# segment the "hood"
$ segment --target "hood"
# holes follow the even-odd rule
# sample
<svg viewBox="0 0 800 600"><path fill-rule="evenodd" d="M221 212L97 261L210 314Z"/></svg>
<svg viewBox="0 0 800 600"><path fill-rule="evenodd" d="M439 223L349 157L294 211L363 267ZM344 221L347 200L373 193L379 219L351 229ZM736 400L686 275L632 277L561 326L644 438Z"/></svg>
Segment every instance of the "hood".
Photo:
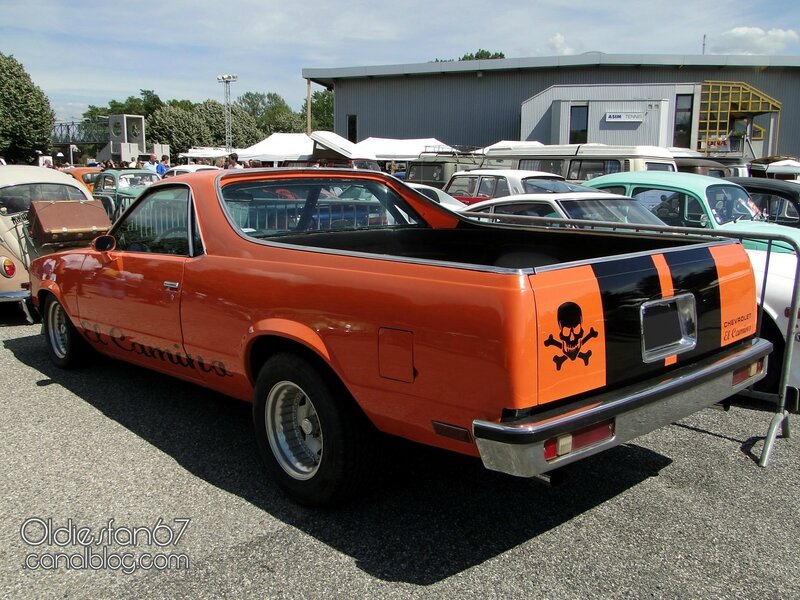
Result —
<svg viewBox="0 0 800 600"><path fill-rule="evenodd" d="M730 222L719 226L719 230L725 232L732 232L751 235L754 237L742 241L743 245L748 249L767 250L767 245L766 241L759 241L759 236L770 235L780 235L792 239L800 248L800 229L763 221L741 220L737 222ZM772 247L773 251L790 253L795 251L790 244L783 242L774 242Z"/></svg>

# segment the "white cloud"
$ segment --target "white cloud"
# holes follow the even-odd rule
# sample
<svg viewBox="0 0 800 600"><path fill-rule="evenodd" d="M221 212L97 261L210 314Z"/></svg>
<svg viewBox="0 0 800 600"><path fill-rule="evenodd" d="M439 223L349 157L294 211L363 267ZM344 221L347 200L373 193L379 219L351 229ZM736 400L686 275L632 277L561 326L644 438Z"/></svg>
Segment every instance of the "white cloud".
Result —
<svg viewBox="0 0 800 600"><path fill-rule="evenodd" d="M560 33L556 33L548 39L548 46L555 55L572 55L577 53L576 49L568 44L564 35Z"/></svg>
<svg viewBox="0 0 800 600"><path fill-rule="evenodd" d="M797 32L791 29L771 29L767 31L759 27L736 27L721 34L717 40L712 38L710 48L713 53L726 54L780 54L785 51L787 47L797 43L800 39Z"/></svg>

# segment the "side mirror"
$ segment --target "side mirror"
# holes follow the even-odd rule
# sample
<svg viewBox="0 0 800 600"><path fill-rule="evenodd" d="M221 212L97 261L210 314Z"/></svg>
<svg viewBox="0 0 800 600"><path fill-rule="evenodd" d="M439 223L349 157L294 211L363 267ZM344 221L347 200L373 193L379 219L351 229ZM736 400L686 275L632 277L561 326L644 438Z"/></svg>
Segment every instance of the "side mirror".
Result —
<svg viewBox="0 0 800 600"><path fill-rule="evenodd" d="M99 252L105 252L110 251L115 249L116 245L116 240L114 236L108 234L104 234L99 236L92 241L91 247L95 250Z"/></svg>

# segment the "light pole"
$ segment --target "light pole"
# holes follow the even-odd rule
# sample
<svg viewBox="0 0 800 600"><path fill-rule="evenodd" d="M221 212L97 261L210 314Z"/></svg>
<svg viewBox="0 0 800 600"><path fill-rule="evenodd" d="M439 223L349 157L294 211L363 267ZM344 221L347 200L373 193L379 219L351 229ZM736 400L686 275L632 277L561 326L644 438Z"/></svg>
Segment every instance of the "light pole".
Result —
<svg viewBox="0 0 800 600"><path fill-rule="evenodd" d="M232 132L231 134L232 123L230 101L230 84L238 80L238 75L234 74L225 74L217 76L217 81L224 84L224 112L225 134L225 142L226 152L231 152L232 146Z"/></svg>

